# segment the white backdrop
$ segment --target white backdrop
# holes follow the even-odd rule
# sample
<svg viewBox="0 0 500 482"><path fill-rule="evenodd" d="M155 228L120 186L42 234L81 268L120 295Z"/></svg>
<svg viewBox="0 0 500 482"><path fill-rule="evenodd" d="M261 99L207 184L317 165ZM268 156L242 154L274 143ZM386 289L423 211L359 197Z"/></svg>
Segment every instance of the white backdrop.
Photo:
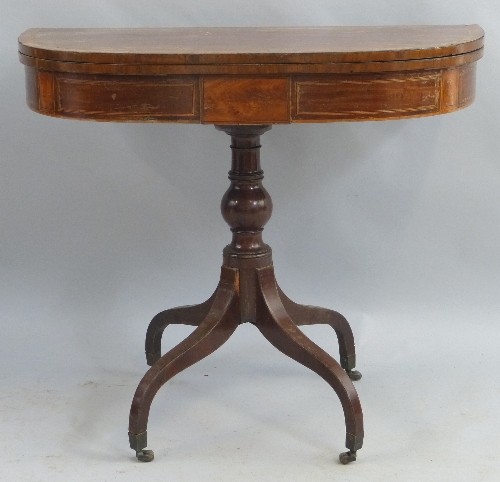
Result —
<svg viewBox="0 0 500 482"><path fill-rule="evenodd" d="M387 480L494 481L500 472L500 390L497 345L500 340L500 200L500 101L497 84L500 73L500 11L495 0L429 1L257 1L129 0L100 2L0 0L0 317L0 428L0 480L133 480L139 476L157 480L244 480ZM485 55L478 65L477 100L470 108L450 115L402 121L276 126L262 137L265 184L273 199L274 211L263 237L272 246L278 280L292 300L334 308L349 318L357 339L358 367L365 377L357 385L365 415L366 442L356 463L344 468L335 461L345 441L342 414L334 393L319 377L275 351L251 326L242 326L219 352L170 381L154 402L148 434L157 459L149 465L136 462L127 440L128 409L136 385L146 370L143 349L144 332L152 315L171 306L201 302L210 295L218 280L221 251L231 236L218 211L230 162L229 137L210 126L95 123L54 119L34 114L25 106L23 66L17 60L17 35L30 27L114 27L449 24L479 23L486 31ZM334 335L324 327L307 327L307 334L337 357ZM165 347L183 339L190 329L176 326L165 333Z"/></svg>

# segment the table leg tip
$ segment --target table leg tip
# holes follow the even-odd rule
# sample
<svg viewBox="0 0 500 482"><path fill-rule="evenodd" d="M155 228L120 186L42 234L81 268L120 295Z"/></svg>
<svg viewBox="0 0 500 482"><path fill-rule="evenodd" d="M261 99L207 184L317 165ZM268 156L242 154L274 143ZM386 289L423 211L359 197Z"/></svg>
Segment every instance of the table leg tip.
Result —
<svg viewBox="0 0 500 482"><path fill-rule="evenodd" d="M159 353L154 353L146 352L146 358L147 364L148 366L152 366L161 358L161 354Z"/></svg>

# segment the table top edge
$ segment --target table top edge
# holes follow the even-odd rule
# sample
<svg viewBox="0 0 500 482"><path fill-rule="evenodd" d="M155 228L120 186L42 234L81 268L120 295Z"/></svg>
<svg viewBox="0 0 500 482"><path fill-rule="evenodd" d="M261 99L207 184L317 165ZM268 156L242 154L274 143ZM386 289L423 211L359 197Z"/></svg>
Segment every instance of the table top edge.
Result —
<svg viewBox="0 0 500 482"><path fill-rule="evenodd" d="M30 57L56 61L100 63L202 64L269 63L312 63L365 62L398 60L402 61L426 58L438 58L468 53L482 48L484 44L484 31L478 24L437 26L429 25L354 27L343 26L333 27L221 27L216 28L184 27L161 29L58 29L32 28L19 35L19 52ZM239 44L231 45L227 44L238 35L243 38ZM159 38L165 44L157 46ZM267 32L267 38L259 38Z"/></svg>

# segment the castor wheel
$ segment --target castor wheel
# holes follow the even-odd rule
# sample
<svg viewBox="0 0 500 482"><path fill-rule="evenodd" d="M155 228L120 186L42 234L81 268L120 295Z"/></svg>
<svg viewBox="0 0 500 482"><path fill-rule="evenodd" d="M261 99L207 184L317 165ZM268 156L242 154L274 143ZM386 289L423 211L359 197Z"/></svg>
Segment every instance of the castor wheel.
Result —
<svg viewBox="0 0 500 482"><path fill-rule="evenodd" d="M362 374L359 371L355 370L348 370L347 373L349 377L352 381L357 381L361 379L362 378Z"/></svg>
<svg viewBox="0 0 500 482"><path fill-rule="evenodd" d="M339 460L341 464L345 465L351 462L356 461L356 452L349 451L347 452L341 453L339 456Z"/></svg>
<svg viewBox="0 0 500 482"><path fill-rule="evenodd" d="M151 450L142 450L136 453L136 455L137 459L142 462L151 462L154 458L154 452Z"/></svg>

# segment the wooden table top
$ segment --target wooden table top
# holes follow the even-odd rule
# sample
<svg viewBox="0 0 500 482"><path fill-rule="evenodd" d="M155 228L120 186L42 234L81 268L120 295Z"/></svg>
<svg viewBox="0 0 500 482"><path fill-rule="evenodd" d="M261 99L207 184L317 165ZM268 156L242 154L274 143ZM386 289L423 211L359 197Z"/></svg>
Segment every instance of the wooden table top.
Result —
<svg viewBox="0 0 500 482"><path fill-rule="evenodd" d="M474 99L476 61L483 56L484 32L478 25L434 26L227 28L101 29L30 29L19 36L19 58L26 67L28 104L34 111L55 116L97 120L155 122L195 122L225 124L240 124L341 121L412 117L450 112L469 105Z"/></svg>
<svg viewBox="0 0 500 482"><path fill-rule="evenodd" d="M433 58L462 54L480 49L483 45L484 31L477 25L443 26L320 27L240 28L88 29L30 29L19 37L20 52L28 56L51 60L62 60L68 62L179 64L244 63L306 63L363 62Z"/></svg>

